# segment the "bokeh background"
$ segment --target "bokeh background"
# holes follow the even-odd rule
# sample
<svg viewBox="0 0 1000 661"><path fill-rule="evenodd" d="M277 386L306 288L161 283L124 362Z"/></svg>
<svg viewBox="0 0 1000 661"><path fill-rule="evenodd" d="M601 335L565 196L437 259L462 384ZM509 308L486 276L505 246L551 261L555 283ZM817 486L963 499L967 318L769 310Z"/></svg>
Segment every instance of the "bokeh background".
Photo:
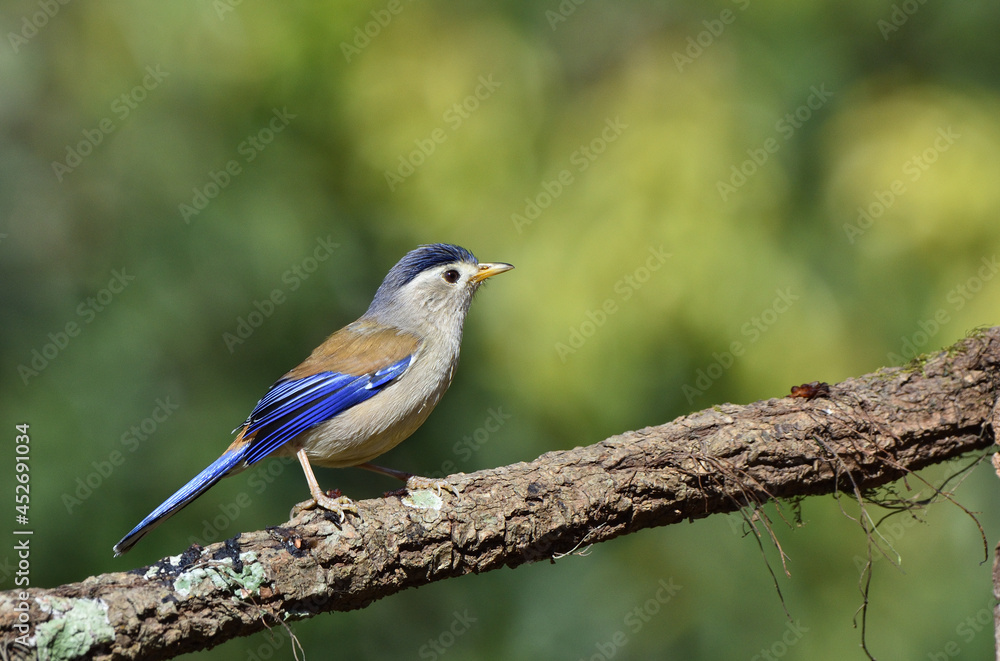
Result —
<svg viewBox="0 0 1000 661"><path fill-rule="evenodd" d="M1000 59L997 3L689 1L663 3L531 2L150 2L11 0L0 10L0 339L3 434L12 441L15 423L31 423L32 585L49 586L148 564L189 546L280 523L307 491L298 466L275 461L223 482L117 561L110 547L147 512L219 454L265 388L332 331L360 315L388 267L418 243L448 241L518 267L480 292L467 323L463 360L453 387L426 425L383 462L428 476L498 466L581 445L717 404L781 396L803 380L839 381L941 347L1000 317L1000 281L994 281L1000 241ZM783 507L787 525L769 509L792 576L784 577L771 544L763 542L792 619L788 621L757 543L736 514L641 532L569 557L410 590L357 612L328 614L292 626L309 658L464 659L862 659L854 619L865 540L850 503L823 496ZM916 518L891 518L881 530L891 558L876 562L868 625L869 647L882 658L986 658L991 652L989 567L976 526L959 508L943 502ZM985 463L970 473L955 497L981 520L991 543L1000 537L996 477ZM186 658L241 659L293 658L288 636L276 630ZM358 498L377 497L397 484L359 470L320 471L323 484ZM936 484L965 464L926 470ZM896 484L900 495L920 495L921 483ZM3 462L2 485L13 485L13 462Z"/></svg>

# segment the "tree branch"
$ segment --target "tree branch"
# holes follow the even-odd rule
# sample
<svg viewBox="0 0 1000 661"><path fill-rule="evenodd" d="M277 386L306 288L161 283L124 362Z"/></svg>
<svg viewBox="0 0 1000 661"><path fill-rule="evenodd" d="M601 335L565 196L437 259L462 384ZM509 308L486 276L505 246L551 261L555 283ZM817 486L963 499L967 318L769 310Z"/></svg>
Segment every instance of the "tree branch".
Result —
<svg viewBox="0 0 1000 661"><path fill-rule="evenodd" d="M420 491L406 498L391 497L359 502L359 514L340 526L324 513L307 512L279 528L247 533L131 572L106 574L55 588L0 592L0 629L7 652L24 652L15 637L57 658L164 659L214 646L235 637L249 635L286 620L306 618L322 612L356 609L401 590L450 577L556 557L580 547L644 529L731 511L771 499L868 490L926 466L989 447L994 442L992 420L1000 374L1000 327L978 332L941 353L920 357L910 364L847 380L811 399L786 397L741 406L726 404L685 416L666 424L618 435L587 447L547 453L534 461L449 477L461 496ZM27 629L19 629L19 603L27 609Z"/></svg>

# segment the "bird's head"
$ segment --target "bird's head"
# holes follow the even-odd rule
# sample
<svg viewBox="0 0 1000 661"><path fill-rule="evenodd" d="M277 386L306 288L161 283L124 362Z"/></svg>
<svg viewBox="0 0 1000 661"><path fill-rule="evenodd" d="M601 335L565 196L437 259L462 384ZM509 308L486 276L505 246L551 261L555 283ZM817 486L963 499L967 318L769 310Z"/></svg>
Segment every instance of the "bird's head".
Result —
<svg viewBox="0 0 1000 661"><path fill-rule="evenodd" d="M513 269L512 265L505 263L480 263L472 253L461 247L449 244L429 244L410 251L390 270L378 290L365 316L381 322L408 330L461 327L474 294L488 277Z"/></svg>

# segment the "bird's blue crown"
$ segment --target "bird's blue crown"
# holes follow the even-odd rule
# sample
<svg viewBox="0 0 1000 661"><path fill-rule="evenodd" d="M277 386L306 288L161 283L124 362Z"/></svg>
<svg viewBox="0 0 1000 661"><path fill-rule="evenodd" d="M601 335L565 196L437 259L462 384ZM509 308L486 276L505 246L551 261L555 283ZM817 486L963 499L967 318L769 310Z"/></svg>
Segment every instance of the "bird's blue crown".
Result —
<svg viewBox="0 0 1000 661"><path fill-rule="evenodd" d="M421 246L407 253L390 271L383 282L393 288L403 287L421 273L429 269L445 264L462 261L474 264L478 264L476 257L468 250L459 246L450 244L436 243Z"/></svg>

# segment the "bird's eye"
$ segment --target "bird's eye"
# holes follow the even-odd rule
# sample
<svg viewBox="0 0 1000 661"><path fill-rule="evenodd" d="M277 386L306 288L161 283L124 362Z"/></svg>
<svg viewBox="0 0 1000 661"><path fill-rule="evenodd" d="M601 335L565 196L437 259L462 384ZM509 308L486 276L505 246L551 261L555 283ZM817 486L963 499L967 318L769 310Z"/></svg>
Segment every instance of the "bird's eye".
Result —
<svg viewBox="0 0 1000 661"><path fill-rule="evenodd" d="M460 279L460 275L458 271L453 269L449 269L442 274L443 279L450 284L454 284Z"/></svg>

